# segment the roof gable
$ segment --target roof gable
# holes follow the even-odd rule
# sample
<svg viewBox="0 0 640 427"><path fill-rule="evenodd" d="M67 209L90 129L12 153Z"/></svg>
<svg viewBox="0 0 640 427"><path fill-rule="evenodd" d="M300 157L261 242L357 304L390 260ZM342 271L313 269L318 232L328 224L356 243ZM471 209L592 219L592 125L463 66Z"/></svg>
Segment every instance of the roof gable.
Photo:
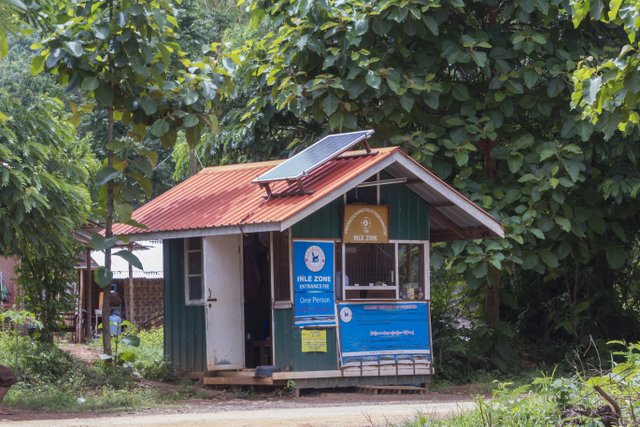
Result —
<svg viewBox="0 0 640 427"><path fill-rule="evenodd" d="M273 183L271 189L278 197L266 197L265 191L251 181L282 161L275 161L214 167L207 168L164 193L135 211L132 217L135 221L146 225L146 229L120 224L113 227L116 235L129 235L134 239L171 238L266 231L282 231L305 218L380 171L387 169L395 176L408 176L407 186L435 207L433 219L432 233L442 233L441 240L484 237L503 237L504 233L500 224L491 216L409 157L398 148L378 148L371 154L366 154L362 151L351 151L331 160L303 179L306 194L299 194L299 187L294 183L281 182ZM447 204L448 212L442 208L440 202ZM451 222L445 218L454 218Z"/></svg>

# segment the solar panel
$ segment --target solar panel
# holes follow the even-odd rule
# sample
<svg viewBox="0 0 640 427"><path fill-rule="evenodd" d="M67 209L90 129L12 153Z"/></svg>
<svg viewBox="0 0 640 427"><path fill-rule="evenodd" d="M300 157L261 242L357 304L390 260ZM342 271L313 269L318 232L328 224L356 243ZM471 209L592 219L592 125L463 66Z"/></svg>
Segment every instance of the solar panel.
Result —
<svg viewBox="0 0 640 427"><path fill-rule="evenodd" d="M307 175L312 171L365 139L370 137L375 132L372 130L366 130L347 133L327 135L319 141L253 180L254 183L267 183L275 181L288 180L295 180Z"/></svg>

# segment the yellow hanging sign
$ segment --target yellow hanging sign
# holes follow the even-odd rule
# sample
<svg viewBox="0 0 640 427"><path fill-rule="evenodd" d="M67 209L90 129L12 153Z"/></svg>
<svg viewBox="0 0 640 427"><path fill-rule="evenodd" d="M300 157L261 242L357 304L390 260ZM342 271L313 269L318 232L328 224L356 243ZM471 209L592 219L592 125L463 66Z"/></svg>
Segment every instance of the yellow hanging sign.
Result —
<svg viewBox="0 0 640 427"><path fill-rule="evenodd" d="M318 330L302 329L301 333L302 343L302 352L327 352L327 345L326 330Z"/></svg>
<svg viewBox="0 0 640 427"><path fill-rule="evenodd" d="M388 222L389 206L371 205L345 205L343 231L343 243L367 243L376 244L389 242Z"/></svg>

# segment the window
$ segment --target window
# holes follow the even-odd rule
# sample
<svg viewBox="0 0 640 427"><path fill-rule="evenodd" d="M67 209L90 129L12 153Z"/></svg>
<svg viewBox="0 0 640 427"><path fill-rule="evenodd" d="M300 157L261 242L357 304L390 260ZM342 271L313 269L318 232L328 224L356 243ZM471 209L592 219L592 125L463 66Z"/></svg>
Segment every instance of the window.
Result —
<svg viewBox="0 0 640 427"><path fill-rule="evenodd" d="M394 284L395 257L395 251L394 244L347 244L345 249L346 271L348 278L348 284L352 286L388 286Z"/></svg>
<svg viewBox="0 0 640 427"><path fill-rule="evenodd" d="M185 301L187 305L203 304L203 261L202 238L190 238L185 240Z"/></svg>
<svg viewBox="0 0 640 427"><path fill-rule="evenodd" d="M344 299L387 299L420 300L425 298L425 286L426 282L425 267L425 254L426 248L424 243L408 243L393 242L386 244L345 244L343 257L345 265Z"/></svg>
<svg viewBox="0 0 640 427"><path fill-rule="evenodd" d="M424 244L407 244L403 243L398 245L398 275L400 290L400 298L408 300L419 299L424 298Z"/></svg>
<svg viewBox="0 0 640 427"><path fill-rule="evenodd" d="M273 274L274 282L274 301L291 301L290 273L289 250L289 232L273 232L272 237Z"/></svg>

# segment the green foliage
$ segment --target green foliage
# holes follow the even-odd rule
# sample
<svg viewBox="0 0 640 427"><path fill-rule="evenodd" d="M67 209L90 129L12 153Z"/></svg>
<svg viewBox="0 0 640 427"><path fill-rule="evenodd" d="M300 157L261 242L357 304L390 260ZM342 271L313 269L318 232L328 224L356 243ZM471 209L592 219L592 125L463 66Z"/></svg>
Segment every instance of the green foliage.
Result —
<svg viewBox="0 0 640 427"><path fill-rule="evenodd" d="M34 72L46 71L58 76L69 90L79 88L93 97L100 106L114 110L117 121L129 126L131 135L139 140L149 132L169 145L175 142L176 132L184 128L192 129L186 134L190 144L196 144L198 136L208 124L219 89L225 85L224 70L218 67L212 56L202 56L198 61L188 58L179 43L180 31L175 10L170 2L150 0L142 2L121 1L110 3L87 1L75 5L59 4L60 9L45 10L41 19L52 32L44 35L42 42L33 46L40 52L32 61ZM208 47L203 53L215 55L215 51Z"/></svg>
<svg viewBox="0 0 640 427"><path fill-rule="evenodd" d="M570 377L557 377L554 373L548 376L543 374L528 384L514 388L508 383L501 384L490 401L478 398L476 410L467 414L462 414L446 420L434 421L421 417L406 425L443 426L481 426L502 425L515 426L560 425L568 424L596 426L602 422L593 410L603 406L611 406L610 398L620 407L621 415L618 425L637 425L639 421L637 413L637 385L640 378L640 346L636 343L628 344L622 341L613 341L608 344L621 348L612 353L613 358L611 368L603 371L579 372ZM611 413L616 411L611 407Z"/></svg>
<svg viewBox="0 0 640 427"><path fill-rule="evenodd" d="M70 284L77 278L74 245L70 242L68 246L71 250L61 250L57 252L42 253L35 251L27 244L17 271L18 275L18 281L22 294L20 300L26 309L35 314L42 324L39 335L40 341L52 343L55 332L65 327L61 314L74 312L75 296L71 293ZM66 236L60 236L61 239L71 240L74 236L70 234Z"/></svg>
<svg viewBox="0 0 640 427"><path fill-rule="evenodd" d="M94 366L87 365L51 344L44 344L28 336L14 333L0 332L0 364L12 367L20 381L11 388L3 403L11 406L30 409L72 412L89 411L107 409L148 407L169 401L187 397L191 391L187 388L171 389L160 391L137 386L132 377L130 370L100 362ZM160 373L161 366L154 366L158 352L162 353L162 329L148 332L141 332L141 352L138 357L138 362L146 363L146 369ZM25 317L24 313L8 313L19 321ZM157 379L166 379L158 374ZM168 365L164 365L164 369L169 370Z"/></svg>
<svg viewBox="0 0 640 427"><path fill-rule="evenodd" d="M76 141L73 136L73 129L65 119L60 100L44 96L24 104L19 94L0 91L0 111L7 115L7 119L0 125L0 156L3 160L0 172L0 252L22 256L29 251L46 255L50 252L69 251L70 235L86 218L91 203L85 186L93 160L84 141Z"/></svg>
<svg viewBox="0 0 640 427"><path fill-rule="evenodd" d="M615 0L611 1L595 0L572 0L573 23L577 28L581 25L586 26L590 21L585 19L590 15L592 21L601 21L623 29L627 36L627 43L617 44L600 56L583 58L572 77L574 85L572 97L572 106L581 109L584 118L589 119L591 123L597 123L605 129L605 137L610 138L617 130L627 134L640 123L638 112L639 103L637 94L640 90L640 55L638 55L639 41L637 37L640 12L636 0ZM638 193L640 186L633 189L634 194Z"/></svg>
<svg viewBox="0 0 640 427"><path fill-rule="evenodd" d="M513 353L512 337L524 334L548 343L588 336L589 332L603 338L617 323L613 319L631 315L616 287L629 283L623 273L630 260L627 255L640 228L640 212L636 197L640 182L636 169L638 149L633 132L607 140L608 126L580 121L582 115L571 110L571 89L567 84L582 57L600 58L608 47L625 43L624 33L595 22L589 29L575 28L561 2L427 1L331 2L273 2L257 0L246 2L257 30L267 28L262 39L248 41L240 53L245 59L240 66L253 93L241 116L248 128L267 116L271 133L289 142L295 151L316 137L312 129L347 130L359 128L375 128L374 144L397 145L499 219L505 228L505 240L459 242L435 247L434 258L451 258L450 268L467 283L486 318L485 343L492 343L491 358L496 366L508 366ZM303 139L289 131L292 122L307 124ZM634 326L627 331L635 337Z"/></svg>
<svg viewBox="0 0 640 427"><path fill-rule="evenodd" d="M17 15L19 11L24 11L27 7L19 0L0 0L0 20L3 24L0 28L0 59L1 59L7 56L9 48L9 32L17 31L18 23Z"/></svg>
<svg viewBox="0 0 640 427"><path fill-rule="evenodd" d="M103 167L96 173L96 184L100 187L98 199L101 214L105 219L105 242L112 238L114 221L141 226L130 218L140 188L149 196L152 191L152 184L149 178L158 161L157 152L145 148L140 142L146 137L158 139L166 147L174 146L179 131L183 131L188 143L194 147L206 127L216 127L215 109L220 93L226 90L228 73L213 56L218 54L216 44L202 47L200 59L190 58L180 45L180 32L177 11L169 0L119 1L106 2L93 0L85 0L72 3L30 4L30 11L37 11L38 22L45 30L41 41L31 46L39 52L31 61L32 74L36 75L44 71L57 76L68 92L79 89L95 101L95 106L106 114ZM105 287L109 282L113 241L105 246L105 266L95 276L99 285ZM103 329L104 354L111 355L111 345L108 330ZM76 107L71 121L78 124L83 110ZM110 316L108 298L103 307L103 318ZM125 130L124 135L115 135L116 124ZM134 262L132 255L127 261Z"/></svg>
<svg viewBox="0 0 640 427"><path fill-rule="evenodd" d="M164 333L162 327L148 330L137 330L129 324L129 328L124 336L120 340L116 351L119 351L120 358L123 366L131 370L137 375L148 379L166 381L173 381L177 379L177 373L164 355ZM124 337L134 337L138 339L130 340ZM101 345L97 341L94 345ZM123 326L127 326L127 321Z"/></svg>

